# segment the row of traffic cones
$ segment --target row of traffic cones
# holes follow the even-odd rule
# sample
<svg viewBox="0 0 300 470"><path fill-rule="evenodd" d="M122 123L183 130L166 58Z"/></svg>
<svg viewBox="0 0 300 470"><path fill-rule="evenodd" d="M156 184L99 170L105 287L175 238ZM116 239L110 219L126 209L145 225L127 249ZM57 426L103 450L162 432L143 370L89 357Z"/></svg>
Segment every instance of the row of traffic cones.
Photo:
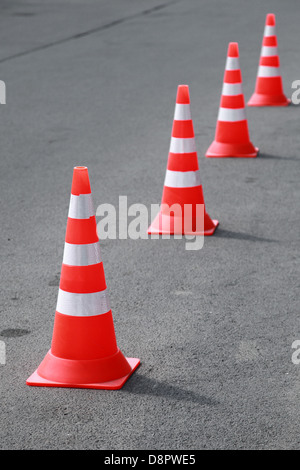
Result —
<svg viewBox="0 0 300 470"><path fill-rule="evenodd" d="M37 386L107 389L120 389L141 363L138 358L125 357L117 344L101 255L88 171L86 167L79 166L74 168L62 266L51 347L36 371L27 380L26 384ZM148 229L148 234L175 234L212 235L220 222L211 218L206 211L202 185L200 177L193 124L191 115L189 87L181 84L178 88L168 161L162 198L161 210ZM250 141L246 115L237 43L229 43L222 93L215 138L207 152L205 157L257 157L258 150ZM279 67L274 15L267 15L263 44L255 92L249 102L249 106L283 106L289 103L283 93ZM204 226L195 231L197 211L185 212L186 205L191 205L195 208L198 204L204 206ZM177 203L182 209L181 215L177 216L164 209L170 207Z"/></svg>
<svg viewBox="0 0 300 470"><path fill-rule="evenodd" d="M242 76L239 63L239 52L237 43L229 43L227 58L225 70L222 93L216 130L215 139L207 151L206 157L244 157L249 158L257 156L259 149L252 144L250 140L245 108L245 104L242 86ZM248 106L286 106L290 104L290 100L284 95L280 67L280 63L277 46L276 23L274 14L268 14L266 18L264 33L255 89L253 94L248 102Z"/></svg>
<svg viewBox="0 0 300 470"><path fill-rule="evenodd" d="M213 235L219 222L210 218L206 210L197 157L193 125L191 115L189 90L187 85L180 85L178 88L168 161L161 203L161 210L148 229L148 234L191 234L191 227L197 226L195 211L184 214L185 206L200 204L204 206L204 220L202 229L192 231L193 235ZM222 91L214 140L206 152L206 158L224 158L228 157L245 158L253 158L257 157L259 150L250 140L242 83L242 76L239 61L239 52L238 43L230 42L228 48ZM277 46L275 14L267 14L261 54L255 91L248 103L249 106L287 106L291 101L284 96ZM180 221L175 213L170 213L169 208L175 205L180 205L181 210Z"/></svg>

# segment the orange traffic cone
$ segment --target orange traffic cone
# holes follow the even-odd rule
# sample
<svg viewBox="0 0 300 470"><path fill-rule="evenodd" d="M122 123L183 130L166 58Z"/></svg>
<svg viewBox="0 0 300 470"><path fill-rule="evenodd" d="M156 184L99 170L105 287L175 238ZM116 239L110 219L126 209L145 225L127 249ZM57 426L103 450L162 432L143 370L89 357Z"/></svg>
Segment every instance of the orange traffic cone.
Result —
<svg viewBox="0 0 300 470"><path fill-rule="evenodd" d="M141 362L138 358L125 358L117 346L112 314L107 293L103 264L101 260L99 243L88 172L87 167L75 167L74 169L62 267L51 348L38 368L27 380L27 385L40 386L102 389L120 389Z"/></svg>
<svg viewBox="0 0 300 470"><path fill-rule="evenodd" d="M268 14L266 17L266 21L260 59L257 76L255 91L254 93L248 102L248 106L286 106L290 104L291 100L286 98L283 91L282 79L280 72L280 64L277 46L275 14Z"/></svg>
<svg viewBox="0 0 300 470"><path fill-rule="evenodd" d="M242 89L242 77L239 62L239 54L238 43L229 43L224 78L220 105L215 135L215 139L206 152L206 157L216 158L229 157L256 157L258 152L258 148L254 147L249 138L248 124L246 116L244 97Z"/></svg>
<svg viewBox="0 0 300 470"><path fill-rule="evenodd" d="M195 235L212 235L218 225L218 220L212 220L205 210L204 199L198 164L198 160L195 143L193 124L191 116L189 89L188 85L180 85L178 88L169 154L162 198L160 211L148 229L148 234L168 234L172 235L176 234ZM199 221L197 209L197 205L201 205L204 210L204 220ZM169 210L177 204L181 211L173 213ZM188 211L188 206L192 209Z"/></svg>

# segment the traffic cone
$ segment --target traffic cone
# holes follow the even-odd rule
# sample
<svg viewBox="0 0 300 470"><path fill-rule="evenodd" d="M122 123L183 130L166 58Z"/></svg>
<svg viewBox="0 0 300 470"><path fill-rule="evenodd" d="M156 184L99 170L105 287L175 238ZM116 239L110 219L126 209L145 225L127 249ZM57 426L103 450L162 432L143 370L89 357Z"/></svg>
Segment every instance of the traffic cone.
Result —
<svg viewBox="0 0 300 470"><path fill-rule="evenodd" d="M26 381L27 385L44 386L101 389L120 389L141 362L138 358L126 358L117 346L112 314L106 289L106 283L103 265L101 259L99 242L93 205L88 171L86 167L74 167L63 259L51 347L38 368Z"/></svg>
<svg viewBox="0 0 300 470"><path fill-rule="evenodd" d="M178 88L170 147L163 191L160 211L148 229L148 234L168 234L172 235L176 234L193 235L212 235L219 223L217 220L212 220L206 212L205 208L203 192L198 164L198 159L196 150L193 123L191 116L189 88L187 85L179 85ZM197 210L198 204L203 209L204 217L201 221ZM169 210L176 205L181 211L173 213Z"/></svg>
<svg viewBox="0 0 300 470"><path fill-rule="evenodd" d="M220 105L215 135L215 139L206 152L206 157L216 158L231 157L256 157L258 152L258 148L254 147L250 140L249 135L248 124L246 116L244 97L242 87L242 77L239 62L239 54L238 43L233 42L229 43Z"/></svg>
<svg viewBox="0 0 300 470"><path fill-rule="evenodd" d="M257 76L255 91L254 93L248 102L248 106L286 106L290 104L291 100L286 98L283 89L282 80L280 72L280 62L277 47L276 24L274 14L268 14L266 17L265 27L260 59Z"/></svg>

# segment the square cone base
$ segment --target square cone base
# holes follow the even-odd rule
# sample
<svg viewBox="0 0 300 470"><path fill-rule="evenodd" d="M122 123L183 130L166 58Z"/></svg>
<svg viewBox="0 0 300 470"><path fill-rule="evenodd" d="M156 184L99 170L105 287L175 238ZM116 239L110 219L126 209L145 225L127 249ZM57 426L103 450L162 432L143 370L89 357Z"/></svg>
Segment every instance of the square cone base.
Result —
<svg viewBox="0 0 300 470"><path fill-rule="evenodd" d="M255 94L250 98L250 99L247 104L247 106L252 107L285 107L290 105L292 101L288 98L283 97L283 100L281 96L279 100L266 97Z"/></svg>
<svg viewBox="0 0 300 470"><path fill-rule="evenodd" d="M174 230L170 230L170 223L169 219L165 219L165 228L163 228L163 224L160 220L160 214L157 214L156 218L152 222L147 231L148 235L167 235L174 236L172 235L191 236L209 236L213 235L215 231L219 224L219 221L215 219L211 220L213 226L209 229L198 231L193 231L175 232Z"/></svg>
<svg viewBox="0 0 300 470"><path fill-rule="evenodd" d="M81 383L77 384L73 384L60 382L56 382L48 380L38 375L37 370L27 379L26 384L32 386L56 387L75 388L100 389L112 390L116 390L122 388L125 383L137 368L140 364L140 359L136 358L126 358L129 363L131 367L131 371L126 375L120 378L111 381L100 383L93 383L83 384Z"/></svg>
<svg viewBox="0 0 300 470"><path fill-rule="evenodd" d="M219 154L208 151L205 156L207 157L205 158L256 158L259 152L259 150L256 146L255 148L255 152L254 153L244 154Z"/></svg>
<svg viewBox="0 0 300 470"><path fill-rule="evenodd" d="M205 155L208 158L256 158L259 152L259 148L253 145L251 141L241 143L235 142L221 142L218 140L214 140L209 147Z"/></svg>

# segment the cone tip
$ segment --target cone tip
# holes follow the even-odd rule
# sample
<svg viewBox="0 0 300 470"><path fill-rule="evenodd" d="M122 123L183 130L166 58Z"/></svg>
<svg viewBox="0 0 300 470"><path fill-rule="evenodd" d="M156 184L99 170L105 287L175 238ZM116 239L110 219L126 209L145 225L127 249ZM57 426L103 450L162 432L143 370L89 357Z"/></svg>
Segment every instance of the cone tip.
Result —
<svg viewBox="0 0 300 470"><path fill-rule="evenodd" d="M85 166L76 166L73 170L73 176L71 192L74 195L87 194L91 193L90 181L89 180L88 168Z"/></svg>
<svg viewBox="0 0 300 470"><path fill-rule="evenodd" d="M74 169L74 171L82 171L87 170L89 169L85 166L75 166Z"/></svg>
<svg viewBox="0 0 300 470"><path fill-rule="evenodd" d="M177 90L177 94L176 103L181 104L190 104L189 87L188 85L179 85Z"/></svg>
<svg viewBox="0 0 300 470"><path fill-rule="evenodd" d="M269 13L268 15L267 13L266 20L266 25L270 26L274 26L276 25L275 14Z"/></svg>
<svg viewBox="0 0 300 470"><path fill-rule="evenodd" d="M238 43L236 42L230 42L228 46L228 52L227 56L230 57L239 57L239 52Z"/></svg>

